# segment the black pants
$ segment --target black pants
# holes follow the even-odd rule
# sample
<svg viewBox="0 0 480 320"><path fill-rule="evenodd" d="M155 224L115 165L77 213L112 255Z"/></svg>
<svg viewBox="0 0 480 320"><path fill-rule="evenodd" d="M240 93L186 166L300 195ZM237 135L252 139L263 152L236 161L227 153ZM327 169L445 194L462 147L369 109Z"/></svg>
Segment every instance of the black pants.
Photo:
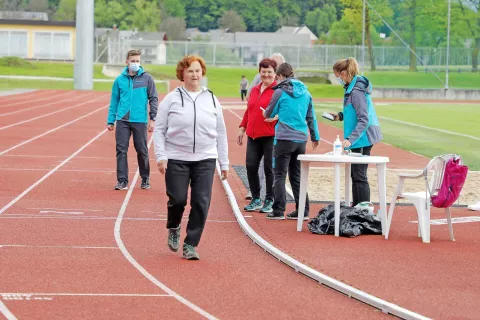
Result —
<svg viewBox="0 0 480 320"><path fill-rule="evenodd" d="M206 221L210 204L211 198L216 161L214 158L201 161L192 161L168 160L167 168L165 177L167 194L169 198L167 206L168 207L167 228L176 228L180 225L187 201L189 184L191 189L190 202L191 210L189 216L187 227L187 235L184 242L193 246L198 246Z"/></svg>
<svg viewBox="0 0 480 320"><path fill-rule="evenodd" d="M244 97L245 98L247 94L247 90L240 90L241 96L241 100L244 101Z"/></svg>
<svg viewBox="0 0 480 320"><path fill-rule="evenodd" d="M370 189L367 177L367 172L368 164L352 164L351 167L352 189L353 201L352 206L364 201L370 201ZM372 146L360 148L352 149L350 150L355 153L360 153L364 155L370 155L371 150Z"/></svg>
<svg viewBox="0 0 480 320"><path fill-rule="evenodd" d="M246 163L247 174L250 190L252 195L252 199L260 198L261 187L258 173L260 162L263 155L264 158L264 168L266 184L266 199L273 200L273 185L274 177L272 165L273 149L273 143L274 137L262 137L255 139L249 137L247 142Z"/></svg>
<svg viewBox="0 0 480 320"><path fill-rule="evenodd" d="M137 158L140 175L143 179L149 178L150 173L149 159L147 141L147 124L143 123L134 123L126 121L116 121L116 133L115 131L116 140L117 176L117 180L120 182L128 182L128 165L127 154L129 146L129 141L132 134L133 134L133 140L135 149L137 153Z"/></svg>
<svg viewBox="0 0 480 320"><path fill-rule="evenodd" d="M300 143L284 140L278 140L273 149L274 161L274 174L275 178L274 187L274 197L273 212L279 214L284 214L286 207L286 192L285 183L287 172L288 171L289 178L295 201L297 212L299 207L300 179L301 164L299 160L297 160L298 155L305 154L306 150L306 142ZM305 206L305 216L308 216L309 212L309 199L307 194Z"/></svg>

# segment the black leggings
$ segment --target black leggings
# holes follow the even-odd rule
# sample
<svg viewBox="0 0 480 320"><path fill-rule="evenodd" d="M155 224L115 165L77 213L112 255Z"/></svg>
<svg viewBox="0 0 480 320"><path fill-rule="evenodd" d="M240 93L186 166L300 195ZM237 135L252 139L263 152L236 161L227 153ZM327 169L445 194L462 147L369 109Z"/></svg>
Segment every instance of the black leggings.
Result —
<svg viewBox="0 0 480 320"><path fill-rule="evenodd" d="M353 201L352 206L365 201L370 201L370 189L367 176L367 172L368 164L352 164L351 169L352 187ZM350 150L355 153L360 153L364 155L370 155L371 150L372 146L365 147L352 149Z"/></svg>
<svg viewBox="0 0 480 320"><path fill-rule="evenodd" d="M247 142L246 163L247 174L250 190L252 194L252 199L259 198L261 189L259 176L258 173L261 159L264 157L264 167L266 186L266 196L265 198L273 201L273 185L274 177L272 165L273 149L273 144L274 136L270 137L262 137L254 139L249 137Z"/></svg>

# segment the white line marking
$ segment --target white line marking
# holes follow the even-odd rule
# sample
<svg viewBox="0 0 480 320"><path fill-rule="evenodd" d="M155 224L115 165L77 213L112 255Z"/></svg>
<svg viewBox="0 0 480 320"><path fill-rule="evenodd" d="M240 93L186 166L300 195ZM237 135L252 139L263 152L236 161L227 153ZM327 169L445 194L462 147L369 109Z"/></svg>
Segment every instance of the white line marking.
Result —
<svg viewBox="0 0 480 320"><path fill-rule="evenodd" d="M17 319L3 303L4 302L0 301L0 312L5 316L7 320L17 320Z"/></svg>
<svg viewBox="0 0 480 320"><path fill-rule="evenodd" d="M4 214L0 219L61 219L84 220L115 220L118 218L114 217L89 216L63 216L51 215L45 216L22 214ZM124 220L139 221L167 221L167 218L124 218ZM232 223L237 222L234 220L215 220L207 219L207 223ZM188 216L181 219L184 220L188 220Z"/></svg>
<svg viewBox="0 0 480 320"><path fill-rule="evenodd" d="M172 297L167 294L123 294L103 293L0 293L1 296L95 296L118 297Z"/></svg>
<svg viewBox="0 0 480 320"><path fill-rule="evenodd" d="M96 140L106 132L107 132L107 129L105 129L93 138L83 146L54 168L51 170L36 182L24 191L9 203L3 207L0 211L0 215L13 205L27 194L38 185L46 179L69 161L88 146Z"/></svg>
<svg viewBox="0 0 480 320"><path fill-rule="evenodd" d="M144 276L154 284L161 289L178 300L180 302L208 319L216 319L215 317L199 307L178 294L158 280L145 269L134 259L126 248L121 238L121 224L124 217L125 212L134 189L136 184L139 177L139 171L137 168L135 175L129 188L123 203L120 209L115 225L114 230L114 234L116 242L122 253L129 262ZM153 140L153 134L148 144L149 149Z"/></svg>
<svg viewBox="0 0 480 320"><path fill-rule="evenodd" d="M465 134L458 133L446 130L435 128L430 127L412 123L381 116L378 118L390 121L407 125L421 128L444 133L452 135L460 136L480 141L480 137L477 137Z"/></svg>
<svg viewBox="0 0 480 320"><path fill-rule="evenodd" d="M57 93L53 96L54 95L48 95L50 96L39 98L41 99L29 100L25 101L25 98L22 99L22 101L10 104L0 106L3 108L4 107L8 107L17 105L22 104L30 104L33 102L47 100L52 101L50 100L55 99L72 93L70 92L65 92L67 93L62 93L58 95L56 95Z"/></svg>
<svg viewBox="0 0 480 320"><path fill-rule="evenodd" d="M101 110L106 108L108 106L104 106L91 112L84 115L71 121L50 130L44 133L22 142L21 143L14 146L1 152L0 151L0 156L1 156L8 152L35 140L59 129L67 126L78 121L95 113Z"/></svg>
<svg viewBox="0 0 480 320"><path fill-rule="evenodd" d="M25 209L34 210L56 210L69 211L73 210L74 211L94 211L92 212L98 211L102 211L104 210L96 209L72 209L54 208L27 208Z"/></svg>
<svg viewBox="0 0 480 320"><path fill-rule="evenodd" d="M28 108L25 108L18 110L6 113L0 114L0 117L6 116L23 112L35 109L41 108L54 106L54 105L63 103L64 102L71 102L72 98L63 99L58 101L52 102L53 97L48 98L50 101L46 104ZM91 94L80 95L74 98L83 98ZM30 101L26 101L22 103L28 104L26 103L30 104ZM56 98L58 98L59 97L55 97Z"/></svg>
<svg viewBox="0 0 480 320"><path fill-rule="evenodd" d="M480 217L478 216L470 216L466 217L462 217L452 218L451 220L452 224L457 223L463 223L480 222ZM430 225L443 225L448 223L447 220L448 219L436 219L430 221ZM418 221L410 221L408 222L418 224Z"/></svg>
<svg viewBox="0 0 480 320"><path fill-rule="evenodd" d="M12 124L6 126L0 127L0 131L3 130L22 124L26 123L43 118L51 115L69 110L93 102L97 101L105 97L106 96L104 96L89 100L85 102L74 105L70 107L59 110L49 113L39 116L29 119Z"/></svg>
<svg viewBox="0 0 480 320"><path fill-rule="evenodd" d="M71 212L63 211L46 210L43 210L38 213L54 213L63 214L78 215L82 215L83 213L84 212L80 212L70 211Z"/></svg>
<svg viewBox="0 0 480 320"><path fill-rule="evenodd" d="M268 242L255 232L245 220L239 208L234 194L227 180L220 180L223 186L234 214L242 230L258 245L273 256L297 271L302 273L315 280L347 295L377 308L386 313L390 313L406 319L428 319L428 318L409 310L381 299L355 288L315 270L288 255ZM217 161L216 170L220 177L220 168Z"/></svg>
<svg viewBox="0 0 480 320"><path fill-rule="evenodd" d="M30 245L16 245L0 244L0 248L2 247L6 247L27 248L47 248L76 249L105 249L118 250L118 247L92 246L50 246L46 245L42 246Z"/></svg>

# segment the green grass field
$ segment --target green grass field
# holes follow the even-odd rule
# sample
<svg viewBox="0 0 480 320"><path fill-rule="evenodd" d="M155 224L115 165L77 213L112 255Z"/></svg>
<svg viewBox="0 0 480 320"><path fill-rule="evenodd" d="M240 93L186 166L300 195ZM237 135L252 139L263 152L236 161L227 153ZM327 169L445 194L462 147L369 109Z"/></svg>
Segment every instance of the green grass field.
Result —
<svg viewBox="0 0 480 320"><path fill-rule="evenodd" d="M74 67L73 63L53 62L27 62L20 59L15 60L11 58L0 58L0 75L12 75L41 76L73 78L74 74ZM388 71L377 71L364 74L371 80L375 91L375 87L433 88L443 88L443 84L430 73L418 72L414 73L401 71L396 72ZM239 84L241 76L245 75L250 81L258 71L254 68L237 68L207 67L208 87L219 96L226 97L239 97ZM460 73L451 71L449 85L453 88L461 88L480 89L480 73L474 73L464 71ZM310 91L315 98L333 98L342 96L342 87L316 83L306 81ZM175 79L175 66L149 65L143 66L157 80ZM49 83L28 80L24 85L25 88L37 88L42 89L57 86L69 89L68 84ZM98 64L94 66L94 79L104 79L109 78L102 74L102 65ZM0 79L0 88L7 89L14 85L22 85L22 83L5 83L6 79ZM108 91L111 87L103 85L95 85L95 90ZM445 77L444 72L437 75L444 81Z"/></svg>
<svg viewBox="0 0 480 320"><path fill-rule="evenodd" d="M480 117L480 108L475 105L447 104L440 103L434 104L383 104L377 100L376 109L380 120L385 142L404 149L429 157L445 153L460 153L472 170L480 170L480 127L477 122ZM17 75L74 78L73 63L29 62L13 58L0 58L0 75ZM219 97L239 97L239 82L242 74L251 80L256 75L257 69L209 67L207 71L208 86ZM433 75L421 72L414 73L406 72L384 72L365 73L376 87L442 88L441 84ZM40 89L59 89L68 90L73 89L73 81L57 81L0 79L0 91L19 88ZM454 72L450 74L450 87L480 89L480 73ZM314 98L341 98L343 94L341 87L326 84L306 83ZM144 65L144 68L151 73L156 80L175 79L175 66ZM340 110L339 104L322 104L316 106L319 120L341 127L342 123L333 123L320 117L322 112ZM110 92L113 82L102 83L96 82L93 90ZM101 73L102 65L94 65L94 78L99 79L108 78ZM160 93L166 93L166 86L158 84L157 89ZM461 136L457 134L472 136L477 138ZM444 74L438 75L444 80Z"/></svg>
<svg viewBox="0 0 480 320"><path fill-rule="evenodd" d="M447 153L459 153L471 170L480 171L480 128L478 121L480 114L480 109L477 105L447 104L387 104L377 103L376 108L385 142L400 148L407 150L429 157ZM342 108L337 104L317 104L316 109L318 120L343 129L343 124L339 122L331 122L321 117L321 113L325 111L338 112ZM458 134L468 135L473 137L458 136Z"/></svg>

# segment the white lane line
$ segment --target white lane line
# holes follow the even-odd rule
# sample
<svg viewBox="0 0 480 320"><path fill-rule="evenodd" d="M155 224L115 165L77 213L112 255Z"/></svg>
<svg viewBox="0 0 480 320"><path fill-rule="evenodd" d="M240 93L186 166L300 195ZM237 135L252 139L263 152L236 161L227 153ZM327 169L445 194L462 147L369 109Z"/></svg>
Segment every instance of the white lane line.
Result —
<svg viewBox="0 0 480 320"><path fill-rule="evenodd" d="M104 210L96 209L79 209L75 208L73 209L55 208L27 208L25 209L34 210L53 210L70 211L94 211L92 212L98 211L102 211Z"/></svg>
<svg viewBox="0 0 480 320"><path fill-rule="evenodd" d="M404 121L394 119L386 117L380 116L378 118L393 122L394 122L406 125L420 128L444 133L468 138L480 141L480 137L473 136L450 131L421 125Z"/></svg>
<svg viewBox="0 0 480 320"><path fill-rule="evenodd" d="M0 244L0 248L5 247L26 248L48 248L69 249L103 249L118 250L118 247L97 246L62 246L34 245L16 245Z"/></svg>
<svg viewBox="0 0 480 320"><path fill-rule="evenodd" d="M253 229L246 221L241 213L235 196L227 180L220 180L223 186L234 214L238 222L240 227L253 241L267 252L296 271L301 273L327 286L345 294L349 297L353 297L365 303L375 307L381 310L405 319L414 319L425 320L430 318L425 317L410 310L401 307L397 305L381 299L337 280L310 267L291 257L268 242L257 233ZM216 170L220 177L220 168L217 161Z"/></svg>
<svg viewBox="0 0 480 320"><path fill-rule="evenodd" d="M58 100L52 103L52 99L57 98L59 97L51 97L49 102L48 103L33 107L25 108L18 110L1 114L0 113L0 117L6 116L23 112L35 109L49 107L66 102L71 102L72 98L71 97L66 99ZM76 97L72 99L79 98L83 98L91 94L87 93ZM27 101L23 103L30 103L30 101Z"/></svg>
<svg viewBox="0 0 480 320"><path fill-rule="evenodd" d="M0 215L13 205L27 194L33 189L55 172L88 146L100 137L106 132L107 132L107 129L105 129L97 135L67 158L37 181L6 205L1 209L0 210Z"/></svg>
<svg viewBox="0 0 480 320"><path fill-rule="evenodd" d="M72 124L95 113L106 108L108 106L104 106L102 107L97 109L84 115L66 123L62 125L56 127L42 134L36 136L30 139L24 141L10 148L0 152L0 156L1 156L13 150L44 136L57 130Z"/></svg>
<svg viewBox="0 0 480 320"><path fill-rule="evenodd" d="M5 214L0 217L0 219L60 219L83 220L116 220L116 217L89 216L64 216L50 215L46 215L38 216L40 215L18 214ZM139 221L167 221L167 218L125 218L122 220ZM235 223L235 220L217 220L207 219L207 223ZM185 217L181 219L185 221L189 218Z"/></svg>
<svg viewBox="0 0 480 320"><path fill-rule="evenodd" d="M130 199L139 177L139 171L137 168L135 175L129 188L116 220L114 230L114 234L116 242L122 253L129 262L144 276L154 284L161 289L167 293L172 296L180 302L201 315L208 319L216 319L215 317L191 302L178 294L174 291L158 280L152 275L136 261L126 248L121 238L121 225L127 207ZM153 140L153 134L148 144L149 149Z"/></svg>
<svg viewBox="0 0 480 320"><path fill-rule="evenodd" d="M103 293L0 293L0 296L4 296L13 297L18 296L22 297L37 296L94 296L115 297L172 297L167 294L125 294Z"/></svg>
<svg viewBox="0 0 480 320"><path fill-rule="evenodd" d="M76 104L70 107L62 109L49 113L19 122L11 124L6 126L0 127L0 131L3 130L22 124L30 122L36 120L55 114L69 110L87 104L100 100L106 96L104 94L102 97L98 97L94 99L92 99L82 103Z"/></svg>
<svg viewBox="0 0 480 320"><path fill-rule="evenodd" d="M60 214L75 215L82 215L83 213L84 212L72 211L62 211L46 210L42 210L38 212L41 213L56 213Z"/></svg>
<svg viewBox="0 0 480 320"><path fill-rule="evenodd" d="M49 95L47 97L43 97L38 99L32 100L28 100L26 101L24 100L25 98L22 99L22 101L5 105L2 105L0 108L13 106L21 104L30 104L33 102L47 100L51 101L53 99L61 97L67 95L71 94L71 92L66 92L58 95L57 96L55 92L55 96Z"/></svg>
<svg viewBox="0 0 480 320"><path fill-rule="evenodd" d="M17 320L17 319L10 311L0 299L0 313L4 315L7 320Z"/></svg>

